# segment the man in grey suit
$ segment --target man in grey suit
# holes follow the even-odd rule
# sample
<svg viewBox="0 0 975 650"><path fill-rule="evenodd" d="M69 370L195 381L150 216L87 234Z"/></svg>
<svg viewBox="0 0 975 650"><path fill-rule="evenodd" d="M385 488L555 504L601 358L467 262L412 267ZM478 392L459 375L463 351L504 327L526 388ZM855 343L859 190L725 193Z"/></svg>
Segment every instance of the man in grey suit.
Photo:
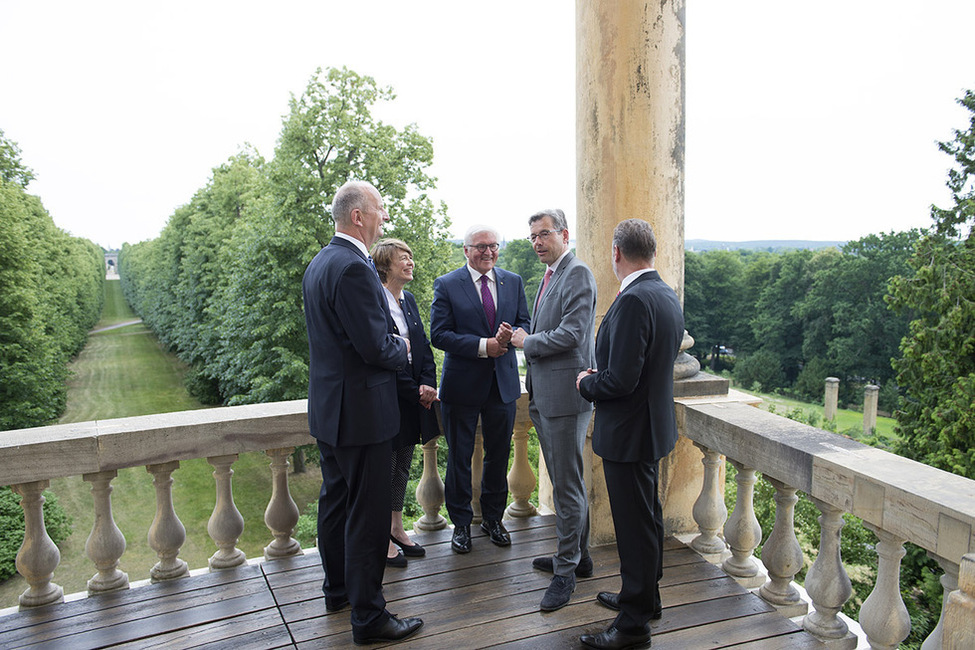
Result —
<svg viewBox="0 0 975 650"><path fill-rule="evenodd" d="M588 550L589 526L587 493L583 475L583 451L593 406L575 391L575 376L594 365L594 328L596 284L591 270L569 250L569 234L564 213L559 209L540 211L529 219L530 235L534 250L547 269L536 299L529 333L519 328L513 332L512 344L524 350L527 363L526 387L530 398L530 416L535 426L553 488L558 546L554 557L534 558L533 567L555 574L539 606L542 611L555 611L568 603L575 586L575 578L592 576L593 566Z"/></svg>

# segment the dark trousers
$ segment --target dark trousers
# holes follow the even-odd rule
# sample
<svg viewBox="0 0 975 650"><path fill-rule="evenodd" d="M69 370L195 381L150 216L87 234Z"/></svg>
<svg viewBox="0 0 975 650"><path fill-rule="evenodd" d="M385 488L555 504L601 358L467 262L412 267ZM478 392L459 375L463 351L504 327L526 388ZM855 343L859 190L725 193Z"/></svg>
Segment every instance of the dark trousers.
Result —
<svg viewBox="0 0 975 650"><path fill-rule="evenodd" d="M634 633L648 631L651 615L660 603L658 583L662 575L663 545L663 529L662 510L657 491L658 461L618 462L603 459L603 466L614 523L621 570L620 612L615 623L622 631Z"/></svg>
<svg viewBox="0 0 975 650"><path fill-rule="evenodd" d="M507 470L513 426L516 413L516 401L507 404L502 401L495 379L487 401L479 406L467 406L441 402L441 410L448 449L448 458L445 483L445 502L450 519L455 526L470 525L473 518L471 465L478 417L481 422L484 456L480 501L482 518L489 521L501 521L507 501Z"/></svg>
<svg viewBox="0 0 975 650"><path fill-rule="evenodd" d="M389 535L390 503L390 443L345 447L334 447L318 441L323 481L320 493L318 515L318 546L325 574L323 589L327 603L348 599L352 607L351 622L354 630L363 631L385 622L390 615L386 612L382 586Z"/></svg>

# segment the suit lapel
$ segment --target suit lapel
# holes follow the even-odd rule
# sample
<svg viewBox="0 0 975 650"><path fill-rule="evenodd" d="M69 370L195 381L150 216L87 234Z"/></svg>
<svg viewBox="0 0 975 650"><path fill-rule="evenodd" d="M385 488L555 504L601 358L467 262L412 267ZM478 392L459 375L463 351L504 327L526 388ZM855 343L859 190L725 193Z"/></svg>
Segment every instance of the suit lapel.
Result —
<svg viewBox="0 0 975 650"><path fill-rule="evenodd" d="M569 264L574 256L571 252L562 259L558 266L551 276L548 286L545 290L540 299L536 292L535 308L531 323L531 333L535 332L537 317L542 311L543 304L547 304L549 297L557 287ZM541 291L541 284L538 289Z"/></svg>
<svg viewBox="0 0 975 650"><path fill-rule="evenodd" d="M460 269L459 278L462 290L469 300L471 304L471 308L480 315L480 319L482 323L484 331L489 331L490 329L484 309L479 293L479 286L475 283L471 281L471 275L467 265ZM500 306L496 304L496 313L500 311ZM497 302L500 302L500 294ZM492 331L488 336L494 333ZM496 280L498 275L496 272Z"/></svg>

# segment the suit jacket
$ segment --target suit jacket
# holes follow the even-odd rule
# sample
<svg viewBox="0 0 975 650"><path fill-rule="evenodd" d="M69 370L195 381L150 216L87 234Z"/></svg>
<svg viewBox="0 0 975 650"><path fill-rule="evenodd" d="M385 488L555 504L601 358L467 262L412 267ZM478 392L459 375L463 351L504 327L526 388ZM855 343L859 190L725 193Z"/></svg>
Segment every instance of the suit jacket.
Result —
<svg viewBox="0 0 975 650"><path fill-rule="evenodd" d="M544 292L536 304L529 333L524 342L524 351L527 363L526 387L530 397L541 414L546 417L557 417L592 411L592 405L575 390L575 381L579 372L595 366L594 343L594 330L596 295L596 283L593 274L585 264L570 252L562 259L552 275Z"/></svg>
<svg viewBox="0 0 975 650"><path fill-rule="evenodd" d="M397 373L397 384L400 421L399 431L393 442L393 449L421 442L426 442L441 434L435 404L430 410L419 405L419 388L420 384L437 387L436 366L431 346L424 330L415 298L409 291L403 290L404 313L408 328L408 337L411 343L412 361Z"/></svg>
<svg viewBox="0 0 975 650"><path fill-rule="evenodd" d="M445 351L440 391L441 401L469 406L479 406L486 403L495 374L502 401L507 404L516 400L522 394L514 345L509 347L507 353L495 359L477 357L480 338L493 338L502 320L515 327L530 328L530 322L522 279L519 275L495 267L497 290L496 321L494 331L489 327L478 290L472 281L466 265L436 279L434 283L434 298L431 308L431 339L434 346Z"/></svg>
<svg viewBox="0 0 975 650"><path fill-rule="evenodd" d="M664 283L655 270L640 276L619 295L606 313L597 335L595 348L597 373L584 377L580 383L581 396L596 403L592 449L601 457L617 462L655 461L667 455L674 447L677 437L673 400L673 367L683 337L684 321L678 298L672 289Z"/></svg>
<svg viewBox="0 0 975 650"><path fill-rule="evenodd" d="M352 446L378 443L391 439L400 427L396 387L396 372L407 365L406 343L392 334L392 323L384 291L375 270L352 243L334 236L330 243L318 253L306 269L302 285L310 352L308 410L310 432L316 439L333 446Z"/></svg>

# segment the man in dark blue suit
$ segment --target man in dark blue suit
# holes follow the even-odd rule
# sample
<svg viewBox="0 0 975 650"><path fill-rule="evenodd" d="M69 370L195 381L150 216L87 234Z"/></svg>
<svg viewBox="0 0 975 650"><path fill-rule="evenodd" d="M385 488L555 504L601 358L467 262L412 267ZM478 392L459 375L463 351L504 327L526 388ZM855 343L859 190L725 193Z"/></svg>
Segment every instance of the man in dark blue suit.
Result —
<svg viewBox="0 0 975 650"><path fill-rule="evenodd" d="M620 612L613 623L603 633L582 635L581 642L590 648L611 649L642 647L650 644L650 620L661 618L661 605L658 585L662 572L663 520L657 489L658 462L673 449L678 436L673 405L673 369L685 328L679 299L653 268L657 245L650 223L633 218L618 224L613 234L612 267L621 284L620 292L607 312L596 336L595 355L597 368L579 373L576 384L583 398L595 403L595 417L592 441L593 451L603 459L603 466L614 523L621 569L622 587L620 593L600 592L596 597L601 604Z"/></svg>
<svg viewBox="0 0 975 650"><path fill-rule="evenodd" d="M481 528L497 546L510 545L510 536L501 522L507 498L507 467L517 400L521 393L515 349L508 346L514 327L529 328L530 320L521 276L495 267L499 245L497 232L488 226L475 226L467 231L464 242L466 265L434 280L434 299L431 309L431 342L445 352L440 390L441 410L448 452L445 492L446 507L454 527L451 546L456 553L468 553L472 548L470 527L473 517L472 506L471 462L478 418L481 422L484 456L480 501L482 518Z"/></svg>
<svg viewBox="0 0 975 650"><path fill-rule="evenodd" d="M336 234L308 265L303 280L303 293L310 352L308 411L310 432L318 441L323 479L318 508L318 545L325 574L323 586L326 609L334 613L351 603L351 622L355 644L402 639L416 632L423 623L419 618L398 619L386 610L382 587L389 530L391 438L397 433L399 420L395 374L406 366L410 347L409 341L392 333L391 319L381 283L367 251L382 233L383 223L389 220L379 193L369 182L351 181L338 189L331 205Z"/></svg>

